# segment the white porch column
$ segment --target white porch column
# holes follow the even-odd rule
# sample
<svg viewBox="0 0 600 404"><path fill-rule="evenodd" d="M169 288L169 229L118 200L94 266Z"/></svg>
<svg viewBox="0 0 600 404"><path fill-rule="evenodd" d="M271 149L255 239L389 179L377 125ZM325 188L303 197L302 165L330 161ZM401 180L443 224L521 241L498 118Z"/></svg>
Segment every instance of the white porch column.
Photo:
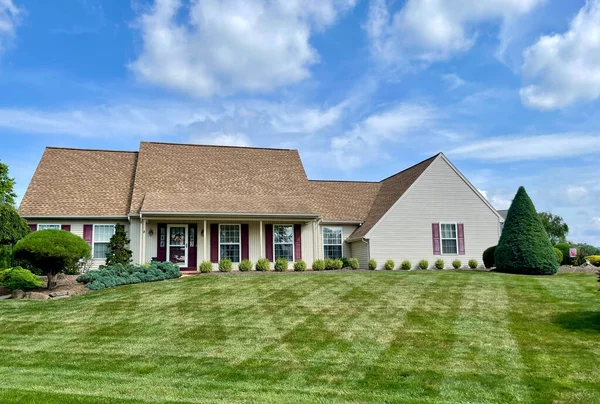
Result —
<svg viewBox="0 0 600 404"><path fill-rule="evenodd" d="M321 254L319 247L318 234L318 221L316 220L314 221L313 222L313 246L314 250L313 251L313 258L314 260L319 259L321 258L320 254Z"/></svg>
<svg viewBox="0 0 600 404"><path fill-rule="evenodd" d="M144 264L145 263L146 251L147 225L147 221L148 220L144 219L141 224L142 230L142 241L141 256L140 265Z"/></svg>
<svg viewBox="0 0 600 404"><path fill-rule="evenodd" d="M263 224L262 219L259 223L260 245L260 257L258 258L262 258L264 257L263 252L264 243L263 240Z"/></svg>
<svg viewBox="0 0 600 404"><path fill-rule="evenodd" d="M140 223L139 222L140 227L139 234L139 257L138 255L139 260L138 262L141 266L143 263L143 252L142 254L143 242L144 234L143 227L143 223L141 219L141 214L139 219Z"/></svg>
<svg viewBox="0 0 600 404"><path fill-rule="evenodd" d="M209 261L209 259L207 257L207 241L206 243L207 237L207 223L206 218L203 223L203 261Z"/></svg>

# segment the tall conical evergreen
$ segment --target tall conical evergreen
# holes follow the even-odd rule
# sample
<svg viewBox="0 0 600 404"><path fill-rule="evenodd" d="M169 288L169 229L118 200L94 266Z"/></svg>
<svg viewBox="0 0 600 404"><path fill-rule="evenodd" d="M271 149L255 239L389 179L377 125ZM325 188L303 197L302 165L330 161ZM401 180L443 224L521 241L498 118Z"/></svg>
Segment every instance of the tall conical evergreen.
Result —
<svg viewBox="0 0 600 404"><path fill-rule="evenodd" d="M495 262L497 270L503 272L527 274L538 274L553 275L558 269L557 260L548 236L537 214L533 203L522 186L520 187L509 209L501 236L495 252Z"/></svg>
<svg viewBox="0 0 600 404"><path fill-rule="evenodd" d="M127 234L123 225L118 222L115 227L115 232L109 241L109 251L106 255L106 265L109 266L119 264L127 265L131 263L132 259L132 251L127 247L131 240L127 238Z"/></svg>

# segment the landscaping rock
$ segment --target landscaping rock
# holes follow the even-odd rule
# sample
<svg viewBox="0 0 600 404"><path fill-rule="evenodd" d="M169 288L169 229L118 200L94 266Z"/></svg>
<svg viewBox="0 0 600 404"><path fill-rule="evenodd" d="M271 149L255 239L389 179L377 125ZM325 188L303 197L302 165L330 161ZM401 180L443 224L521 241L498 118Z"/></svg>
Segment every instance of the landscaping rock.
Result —
<svg viewBox="0 0 600 404"><path fill-rule="evenodd" d="M49 294L50 297L55 298L60 297L69 296L69 291L57 291Z"/></svg>
<svg viewBox="0 0 600 404"><path fill-rule="evenodd" d="M51 297L52 300L61 299L70 298L71 296L67 294L68 295L63 295Z"/></svg>
<svg viewBox="0 0 600 404"><path fill-rule="evenodd" d="M13 296L10 294L8 295L4 295L0 296L0 300L4 300L9 299Z"/></svg>
<svg viewBox="0 0 600 404"><path fill-rule="evenodd" d="M27 299L32 299L45 300L49 298L48 295L42 293L36 292L26 292L24 298Z"/></svg>
<svg viewBox="0 0 600 404"><path fill-rule="evenodd" d="M12 299L23 299L25 295L25 292L22 290L17 289L12 292Z"/></svg>

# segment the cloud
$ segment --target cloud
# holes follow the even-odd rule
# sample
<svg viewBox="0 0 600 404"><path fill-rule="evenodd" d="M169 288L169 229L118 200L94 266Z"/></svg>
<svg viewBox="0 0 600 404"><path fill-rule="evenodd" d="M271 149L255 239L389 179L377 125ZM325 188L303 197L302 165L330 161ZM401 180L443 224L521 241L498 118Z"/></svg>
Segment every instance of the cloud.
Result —
<svg viewBox="0 0 600 404"><path fill-rule="evenodd" d="M566 33L543 36L533 45L525 50L523 67L524 85L520 92L523 103L528 107L544 110L549 110L564 107L579 102L591 101L600 97L600 0L588 0L585 5L572 20Z"/></svg>
<svg viewBox="0 0 600 404"><path fill-rule="evenodd" d="M341 13L353 7L355 0L212 0L194 1L185 8L180 0L156 0L152 8L138 17L137 24L142 40L142 50L139 56L129 67L142 80L174 90L201 97L227 94L237 91L254 91L263 92L304 80L310 76L309 67L318 62L319 56L310 43L311 36L333 24Z"/></svg>
<svg viewBox="0 0 600 404"><path fill-rule="evenodd" d="M195 135L190 137L190 142L198 144L218 145L229 146L251 146L251 142L249 138L246 134L242 133L228 133L216 132L211 134L203 135Z"/></svg>
<svg viewBox="0 0 600 404"><path fill-rule="evenodd" d="M14 37L16 25L19 21L18 18L22 11L15 6L12 0L0 0L0 57L8 45L8 42Z"/></svg>
<svg viewBox="0 0 600 404"><path fill-rule="evenodd" d="M450 90L454 90L466 84L466 81L457 75L452 73L450 74L446 74L442 75L442 78L447 85L449 89Z"/></svg>
<svg viewBox="0 0 600 404"><path fill-rule="evenodd" d="M371 0L369 17L365 27L372 44L373 52L377 58L388 63L403 63L411 60L426 63L447 59L457 53L465 52L471 48L477 39L476 26L483 23L500 21L502 26L509 23L512 19L528 13L545 0L494 0L471 2L467 7L462 0L407 0L403 7L391 16L384 0Z"/></svg>

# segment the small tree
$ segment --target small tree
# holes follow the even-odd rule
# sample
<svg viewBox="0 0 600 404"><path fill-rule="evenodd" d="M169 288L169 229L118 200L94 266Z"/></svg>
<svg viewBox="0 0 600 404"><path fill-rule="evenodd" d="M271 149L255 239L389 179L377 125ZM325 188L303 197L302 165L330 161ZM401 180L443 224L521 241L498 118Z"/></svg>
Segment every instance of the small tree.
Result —
<svg viewBox="0 0 600 404"><path fill-rule="evenodd" d="M14 207L17 196L14 190L15 181L14 178L9 177L9 170L8 166L0 161L0 203L9 205Z"/></svg>
<svg viewBox="0 0 600 404"><path fill-rule="evenodd" d="M25 220L18 215L18 213L14 207L6 203L0 203L0 245L14 245L21 239L31 232Z"/></svg>
<svg viewBox="0 0 600 404"><path fill-rule="evenodd" d="M23 260L27 262L32 266L41 270L48 277L48 289L53 289L57 286L54 277L55 275L62 272L67 268L75 266L82 259L86 260L91 258L91 247L80 237L70 232L59 230L50 229L34 232L26 236L17 243L14 249L14 253L15 259Z"/></svg>
<svg viewBox="0 0 600 404"><path fill-rule="evenodd" d="M553 245L558 244L556 243L566 242L566 237L569 232L569 226L564 222L563 218L557 215L547 212L539 212L538 215L548 235L550 240Z"/></svg>
<svg viewBox="0 0 600 404"><path fill-rule="evenodd" d="M127 265L131 263L132 259L132 251L128 247L130 240L127 235L125 228L121 223L117 223L115 227L115 232L109 241L108 248L109 246L109 251L106 255L106 265L110 266L118 264Z"/></svg>

